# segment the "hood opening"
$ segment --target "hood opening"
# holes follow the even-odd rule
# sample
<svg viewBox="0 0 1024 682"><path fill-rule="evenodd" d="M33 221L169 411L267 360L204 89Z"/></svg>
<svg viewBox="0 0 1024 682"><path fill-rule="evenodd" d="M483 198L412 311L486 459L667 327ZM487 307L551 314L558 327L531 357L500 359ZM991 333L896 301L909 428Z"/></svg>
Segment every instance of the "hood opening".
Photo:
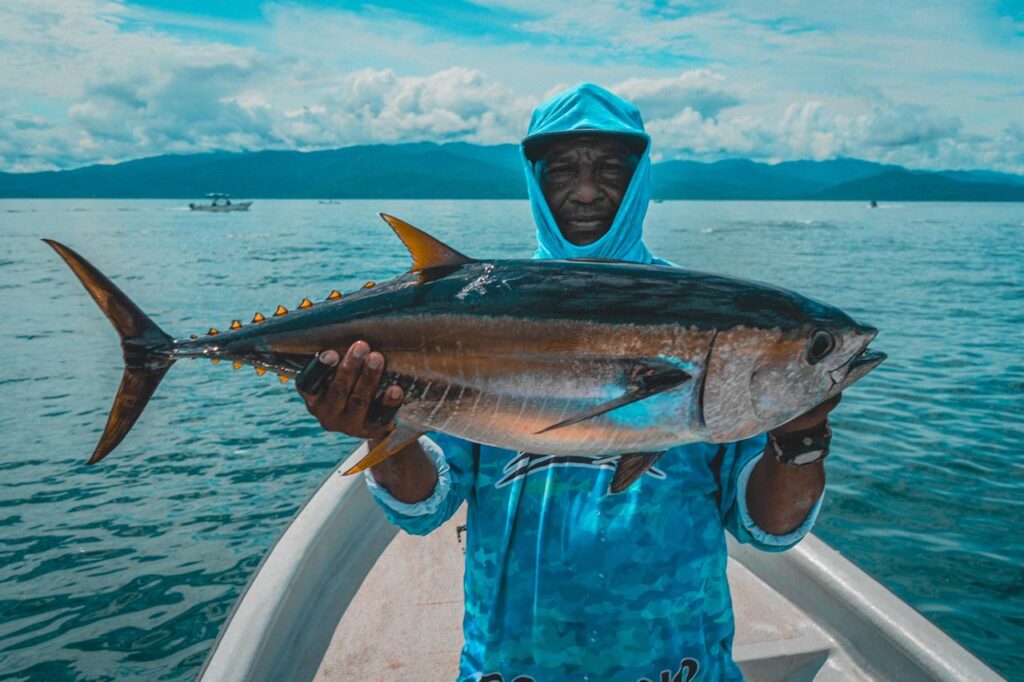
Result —
<svg viewBox="0 0 1024 682"><path fill-rule="evenodd" d="M538 106L533 115L529 130L520 148L531 208L537 230L537 250L534 257L545 259L606 259L648 264L668 264L652 257L642 240L642 229L650 198L650 139L646 132L638 108L613 93L593 84L583 83L559 94ZM615 135L628 140L637 150L639 159L628 187L609 231L595 242L582 246L573 244L564 238L543 194L537 174L538 166L535 162L550 141L569 134L580 135Z"/></svg>

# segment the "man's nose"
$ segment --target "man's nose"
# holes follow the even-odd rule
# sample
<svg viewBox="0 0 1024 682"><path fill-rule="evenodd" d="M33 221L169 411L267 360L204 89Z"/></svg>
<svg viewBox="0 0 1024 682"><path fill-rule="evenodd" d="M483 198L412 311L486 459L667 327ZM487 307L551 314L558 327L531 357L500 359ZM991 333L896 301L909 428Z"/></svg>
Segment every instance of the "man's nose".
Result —
<svg viewBox="0 0 1024 682"><path fill-rule="evenodd" d="M593 203L599 199L602 195L592 172L583 171L579 174L575 190L572 199L581 203Z"/></svg>

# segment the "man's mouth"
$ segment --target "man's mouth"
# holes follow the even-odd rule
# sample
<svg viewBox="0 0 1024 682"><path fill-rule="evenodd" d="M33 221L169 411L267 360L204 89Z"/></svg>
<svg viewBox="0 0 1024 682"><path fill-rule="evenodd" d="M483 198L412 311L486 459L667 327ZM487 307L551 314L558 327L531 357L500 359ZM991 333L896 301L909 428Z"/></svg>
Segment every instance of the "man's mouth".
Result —
<svg viewBox="0 0 1024 682"><path fill-rule="evenodd" d="M578 231L583 232L595 232L603 229L607 226L608 222L607 218L595 218L591 219L571 219L568 221L570 225Z"/></svg>

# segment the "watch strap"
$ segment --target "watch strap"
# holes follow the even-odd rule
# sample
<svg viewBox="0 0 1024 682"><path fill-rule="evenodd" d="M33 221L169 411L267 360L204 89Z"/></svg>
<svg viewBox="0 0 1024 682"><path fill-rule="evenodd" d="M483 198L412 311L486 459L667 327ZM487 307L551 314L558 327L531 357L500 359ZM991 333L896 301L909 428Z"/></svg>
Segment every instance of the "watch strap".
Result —
<svg viewBox="0 0 1024 682"><path fill-rule="evenodd" d="M769 431L768 436L768 450L776 460L787 466L794 467L802 467L823 460L829 453L832 432L827 420L824 427L815 431L777 436Z"/></svg>

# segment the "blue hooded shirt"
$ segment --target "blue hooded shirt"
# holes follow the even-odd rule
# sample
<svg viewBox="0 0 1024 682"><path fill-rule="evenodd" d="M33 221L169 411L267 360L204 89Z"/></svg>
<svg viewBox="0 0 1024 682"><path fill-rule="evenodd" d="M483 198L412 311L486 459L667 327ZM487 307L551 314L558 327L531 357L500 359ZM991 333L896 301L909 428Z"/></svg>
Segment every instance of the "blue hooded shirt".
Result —
<svg viewBox="0 0 1024 682"><path fill-rule="evenodd" d="M639 263L669 264L663 260L654 258L642 241L642 228L650 200L651 168L649 151L650 141L638 109L600 86L583 83L561 93L539 106L535 111L520 150L531 208L536 226L537 249L535 258L560 259L583 258L620 260ZM582 246L575 245L564 238L545 199L540 185L541 163L530 159L528 153L529 145L561 135L582 133L626 135L642 141L643 151L609 232L594 243Z"/></svg>
<svg viewBox="0 0 1024 682"><path fill-rule="evenodd" d="M757 528L746 508L746 481L765 448L764 435L729 444L695 443L668 449L653 468L621 494L608 493L616 458L570 458L508 451L435 432L419 441L439 473L434 492L425 500L410 505L394 498L366 472L367 483L390 521L411 534L428 534L446 522L463 503L467 504L464 640L458 679L464 682L654 681L664 679L719 681L743 679L732 657L734 622L726 572L727 554L724 530L765 550L777 551L796 544L813 524L821 500L799 529L780 537ZM538 258L605 258L659 264L642 243L642 225L650 193L649 141L637 108L596 85L582 84L538 106L522 149L530 200L537 226ZM540 137L575 132L633 134L643 139L644 151L609 233L593 244L576 247L563 238L541 192L534 163L527 157L527 146Z"/></svg>

